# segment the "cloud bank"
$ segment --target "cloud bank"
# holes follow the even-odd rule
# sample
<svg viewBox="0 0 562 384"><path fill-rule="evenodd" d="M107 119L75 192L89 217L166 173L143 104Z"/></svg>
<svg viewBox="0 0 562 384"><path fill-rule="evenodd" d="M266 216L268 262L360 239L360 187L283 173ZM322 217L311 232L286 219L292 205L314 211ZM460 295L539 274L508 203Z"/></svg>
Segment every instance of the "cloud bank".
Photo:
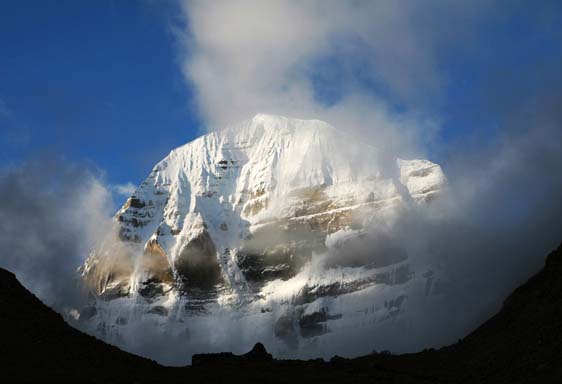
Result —
<svg viewBox="0 0 562 384"><path fill-rule="evenodd" d="M47 304L60 311L64 311L80 304L83 297L76 271L94 245L106 235L106 230L112 227L111 217L113 206L110 193L103 183L103 178L89 166L82 164L72 164L60 158L51 156L44 156L29 161L17 167L9 167L0 170L0 245L3 251L0 260L0 266L14 272L23 284Z"/></svg>
<svg viewBox="0 0 562 384"><path fill-rule="evenodd" d="M496 9L490 2L480 1L456 3L451 7L448 1L412 2L354 1L278 1L266 2L243 0L239 1L182 1L182 7L187 27L179 36L183 54L182 68L189 85L195 87L198 106L210 129L216 129L263 112L299 117L323 119L342 129L356 131L392 150L408 154L423 150L420 145L432 139L437 124L432 115L422 115L422 107L427 99L438 97L447 79L439 72L440 56L449 46L469 43L472 31L482 22L483 15L493 13ZM394 104L407 105L408 109L397 114Z"/></svg>

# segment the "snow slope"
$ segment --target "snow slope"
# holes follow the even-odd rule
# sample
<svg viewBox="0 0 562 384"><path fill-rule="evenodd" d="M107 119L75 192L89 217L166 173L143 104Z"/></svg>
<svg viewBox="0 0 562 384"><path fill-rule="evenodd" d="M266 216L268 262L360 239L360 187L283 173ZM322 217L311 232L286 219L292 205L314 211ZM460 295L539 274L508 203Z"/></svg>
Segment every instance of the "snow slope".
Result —
<svg viewBox="0 0 562 384"><path fill-rule="evenodd" d="M407 254L398 246L370 233L368 229L390 218L406 206L428 203L442 191L445 178L439 166L426 160L383 159L376 148L358 141L324 122L260 114L249 120L203 136L174 150L155 167L115 216L117 234L93 251L81 269L82 277L97 298L85 312L84 323L110 341L121 340L134 323L148 322L175 335L179 329L194 328L202 318L224 319L244 313L253 318L254 331L290 349L303 340L318 338L341 325L348 304L372 291L387 299L381 311L381 319L399 313L406 294L401 291L413 281ZM190 345L199 345L191 331Z"/></svg>

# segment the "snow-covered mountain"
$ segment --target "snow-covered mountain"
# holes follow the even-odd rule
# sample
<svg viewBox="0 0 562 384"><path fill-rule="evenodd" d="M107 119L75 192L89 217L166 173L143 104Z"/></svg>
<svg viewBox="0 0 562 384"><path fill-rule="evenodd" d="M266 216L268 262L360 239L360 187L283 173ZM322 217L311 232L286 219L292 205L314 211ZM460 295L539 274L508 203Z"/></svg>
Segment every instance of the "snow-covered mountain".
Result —
<svg viewBox="0 0 562 384"><path fill-rule="evenodd" d="M80 313L83 324L110 341L124 344L128 332L139 324L152 327L180 342L212 350L235 336L220 333L206 340L196 330L221 318L221 324L252 324L250 339L271 340L268 348L279 353L346 328L359 296L376 294L367 309L377 321L397 316L403 309L407 287L416 281L408 253L381 233L369 230L384 224L405 208L430 203L442 190L445 178L439 166L427 160L406 160L384 156L373 146L360 142L322 121L293 119L261 114L249 120L203 136L174 150L155 167L115 216L117 232L93 251L81 269L82 277L97 299Z"/></svg>

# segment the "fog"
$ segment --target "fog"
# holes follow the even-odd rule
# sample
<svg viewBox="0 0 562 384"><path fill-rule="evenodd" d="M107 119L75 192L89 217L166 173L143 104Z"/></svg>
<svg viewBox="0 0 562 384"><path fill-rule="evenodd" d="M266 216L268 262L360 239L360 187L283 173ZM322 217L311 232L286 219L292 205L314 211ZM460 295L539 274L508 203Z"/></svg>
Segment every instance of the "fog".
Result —
<svg viewBox="0 0 562 384"><path fill-rule="evenodd" d="M89 164L71 163L57 155L43 155L16 166L7 167L0 170L0 245L3 250L0 260L0 266L16 273L18 279L44 302L60 311L67 311L83 303L84 291L81 287L77 270L92 247L106 235L105 231L112 226L111 218L113 206L110 193L105 187L102 174Z"/></svg>

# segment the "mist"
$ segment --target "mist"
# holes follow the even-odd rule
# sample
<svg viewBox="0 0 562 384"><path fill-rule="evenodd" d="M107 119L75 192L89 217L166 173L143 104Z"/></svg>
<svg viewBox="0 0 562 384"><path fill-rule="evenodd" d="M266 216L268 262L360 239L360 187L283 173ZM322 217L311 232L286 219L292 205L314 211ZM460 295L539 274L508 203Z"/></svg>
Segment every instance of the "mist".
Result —
<svg viewBox="0 0 562 384"><path fill-rule="evenodd" d="M480 261L506 260L509 250L518 249L507 270L506 286L512 286L539 266L546 253L560 242L559 218L562 156L560 151L562 131L560 57L559 5L548 1L527 9L522 2L480 1L451 5L441 0L419 3L399 2L276 1L269 3L242 0L225 2L182 1L185 23L177 32L186 83L197 90L196 104L211 131L261 112L284 114L295 117L320 118L391 155L403 158L428 158L441 164L449 181L447 194L432 210L430 228L439 220L454 222L459 234L470 231L463 246L454 253L473 253L474 266L481 266ZM453 86L442 67L463 60L474 67L477 52L486 57L486 67L467 104L449 106L461 110L455 120L474 126L452 140L444 141L451 118L443 109L446 88ZM497 34L498 41L515 50L519 40L548 41L550 53L512 63L495 51L507 48L482 44L480 30ZM527 36L508 35L505 28L513 17L523 15L528 26ZM488 122L484 128L476 126L483 120ZM481 247L479 253L471 248L477 245ZM459 255L459 266L466 261Z"/></svg>
<svg viewBox="0 0 562 384"><path fill-rule="evenodd" d="M0 170L0 245L3 250L0 260L0 266L14 272L19 280L45 303L62 312L79 307L85 300L77 269L83 262L91 248L104 237L107 228L111 228L113 204L110 193L103 183L103 176L91 164L71 162L55 155L44 155L15 166L6 167Z"/></svg>

